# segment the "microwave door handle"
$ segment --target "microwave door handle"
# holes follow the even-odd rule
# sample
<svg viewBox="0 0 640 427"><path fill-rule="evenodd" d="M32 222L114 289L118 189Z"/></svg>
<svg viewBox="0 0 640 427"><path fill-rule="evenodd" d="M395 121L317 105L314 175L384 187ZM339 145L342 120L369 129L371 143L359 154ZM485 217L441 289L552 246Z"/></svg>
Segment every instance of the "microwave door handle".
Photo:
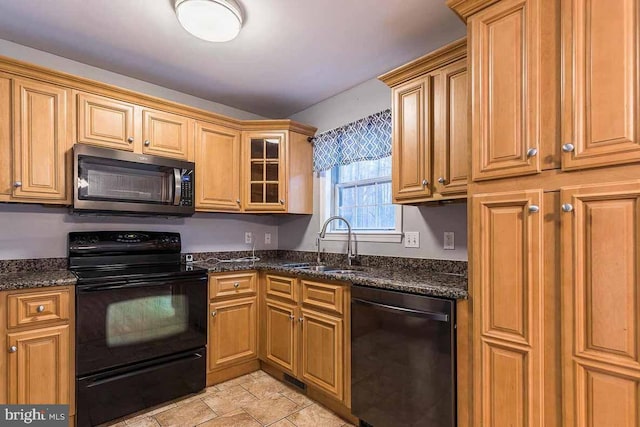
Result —
<svg viewBox="0 0 640 427"><path fill-rule="evenodd" d="M180 201L182 197L181 174L181 170L177 168L174 168L174 192L173 205L178 206L180 205Z"/></svg>

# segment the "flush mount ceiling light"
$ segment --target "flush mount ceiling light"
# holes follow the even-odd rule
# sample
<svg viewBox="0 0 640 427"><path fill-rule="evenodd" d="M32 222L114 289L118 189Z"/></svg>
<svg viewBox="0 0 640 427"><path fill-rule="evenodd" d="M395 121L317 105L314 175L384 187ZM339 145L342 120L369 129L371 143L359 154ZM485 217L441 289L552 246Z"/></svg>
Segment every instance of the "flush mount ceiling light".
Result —
<svg viewBox="0 0 640 427"><path fill-rule="evenodd" d="M237 3L233 0L175 0L175 12L180 23L188 32L197 37L204 40L214 42L222 42L229 41L235 38L238 34L242 25L242 16L241 11Z"/></svg>

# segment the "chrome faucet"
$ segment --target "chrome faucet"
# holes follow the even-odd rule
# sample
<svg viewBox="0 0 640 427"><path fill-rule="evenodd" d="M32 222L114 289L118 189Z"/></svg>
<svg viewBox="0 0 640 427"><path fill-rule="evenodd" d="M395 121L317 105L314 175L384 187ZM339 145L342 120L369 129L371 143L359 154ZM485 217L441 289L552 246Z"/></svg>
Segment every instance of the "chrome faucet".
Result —
<svg viewBox="0 0 640 427"><path fill-rule="evenodd" d="M325 221L316 239L317 245L317 263L321 265L320 252L320 243L321 239L325 238L326 233L327 229L329 223L335 220L342 220L346 225L348 229L347 250L347 257L348 265L351 266L352 265L352 261L356 256L352 251L352 240L351 242L352 233L351 226L347 219L341 216L332 216Z"/></svg>

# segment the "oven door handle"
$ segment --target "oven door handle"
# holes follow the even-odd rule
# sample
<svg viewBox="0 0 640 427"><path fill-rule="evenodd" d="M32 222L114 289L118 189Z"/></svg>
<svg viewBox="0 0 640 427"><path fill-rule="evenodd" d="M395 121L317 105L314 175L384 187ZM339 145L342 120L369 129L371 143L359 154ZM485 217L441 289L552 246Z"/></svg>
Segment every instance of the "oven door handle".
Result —
<svg viewBox="0 0 640 427"><path fill-rule="evenodd" d="M180 203L182 196L181 173L181 169L175 168L174 169L174 192L173 205L178 206L180 205Z"/></svg>
<svg viewBox="0 0 640 427"><path fill-rule="evenodd" d="M351 298L352 302L358 303L358 304L370 306L377 309L385 311L400 313L407 315L426 318L437 321L445 322L449 322L449 315L445 313L431 312L427 311L423 311L405 308L387 305L364 300L356 298Z"/></svg>
<svg viewBox="0 0 640 427"><path fill-rule="evenodd" d="M78 293L103 291L124 289L128 289L148 287L154 287L166 285L186 284L196 282L206 281L206 277L204 278L194 278L187 280L168 280L154 281L130 282L115 284L106 284L87 286L78 287L77 290Z"/></svg>

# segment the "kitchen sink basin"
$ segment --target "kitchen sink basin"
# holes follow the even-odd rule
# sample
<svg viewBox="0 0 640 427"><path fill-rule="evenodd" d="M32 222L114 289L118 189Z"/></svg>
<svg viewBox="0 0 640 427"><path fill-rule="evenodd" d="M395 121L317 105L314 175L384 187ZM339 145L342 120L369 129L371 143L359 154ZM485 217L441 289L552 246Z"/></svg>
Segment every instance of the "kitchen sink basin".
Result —
<svg viewBox="0 0 640 427"><path fill-rule="evenodd" d="M305 265L301 266L298 266L293 268L300 270L315 271L320 272L324 272L331 269L335 269L335 267L331 267L324 265Z"/></svg>
<svg viewBox="0 0 640 427"><path fill-rule="evenodd" d="M351 269L332 269L330 270L326 270L324 271L328 273L341 274L364 274L365 272L361 270Z"/></svg>

